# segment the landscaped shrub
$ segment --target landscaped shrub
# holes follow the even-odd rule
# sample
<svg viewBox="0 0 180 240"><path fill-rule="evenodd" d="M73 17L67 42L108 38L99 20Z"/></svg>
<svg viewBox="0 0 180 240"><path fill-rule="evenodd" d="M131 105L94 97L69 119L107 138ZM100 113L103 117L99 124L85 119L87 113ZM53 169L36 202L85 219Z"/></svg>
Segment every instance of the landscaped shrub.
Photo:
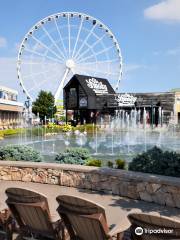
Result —
<svg viewBox="0 0 180 240"><path fill-rule="evenodd" d="M101 167L102 163L102 161L97 159L90 159L87 163L86 165L89 166Z"/></svg>
<svg viewBox="0 0 180 240"><path fill-rule="evenodd" d="M142 172L149 173L164 175L169 176L180 177L180 154L179 154L175 152L163 151L159 148L155 147L143 153L136 156L129 165L129 170Z"/></svg>
<svg viewBox="0 0 180 240"><path fill-rule="evenodd" d="M74 127L74 130L79 130L81 132L87 131L85 132L89 133L93 133L93 130L94 132L96 127L98 131L99 129L99 127L97 126L92 125L94 124L84 124L82 125L76 125L78 126Z"/></svg>
<svg viewBox="0 0 180 240"><path fill-rule="evenodd" d="M62 131L65 132L72 131L72 126L69 124L64 124L66 125L62 125Z"/></svg>
<svg viewBox="0 0 180 240"><path fill-rule="evenodd" d="M86 164L87 160L91 157L90 156L88 149L84 148L69 148L65 150L65 152L60 153L56 156L55 161L62 163L73 164L77 164L82 165Z"/></svg>
<svg viewBox="0 0 180 240"><path fill-rule="evenodd" d="M22 145L12 146L9 145L7 146L0 147L0 160L4 160L21 161L31 161L38 162L42 161L42 157L39 152L38 152L32 148L28 146L20 146Z"/></svg>
<svg viewBox="0 0 180 240"><path fill-rule="evenodd" d="M52 128L52 129L56 127L56 124L52 122L50 122L47 124L47 128Z"/></svg>
<svg viewBox="0 0 180 240"><path fill-rule="evenodd" d="M17 128L15 129L8 129L0 130L0 137L11 136L12 135L16 135L22 133L26 132L25 131L24 129Z"/></svg>
<svg viewBox="0 0 180 240"><path fill-rule="evenodd" d="M4 138L4 135L3 131L0 131L0 140Z"/></svg>
<svg viewBox="0 0 180 240"><path fill-rule="evenodd" d="M116 168L119 169L125 169L126 164L125 160L121 159L117 159L115 160L116 166Z"/></svg>
<svg viewBox="0 0 180 240"><path fill-rule="evenodd" d="M108 161L107 164L107 165L109 168L113 168L113 164L114 165L112 161Z"/></svg>

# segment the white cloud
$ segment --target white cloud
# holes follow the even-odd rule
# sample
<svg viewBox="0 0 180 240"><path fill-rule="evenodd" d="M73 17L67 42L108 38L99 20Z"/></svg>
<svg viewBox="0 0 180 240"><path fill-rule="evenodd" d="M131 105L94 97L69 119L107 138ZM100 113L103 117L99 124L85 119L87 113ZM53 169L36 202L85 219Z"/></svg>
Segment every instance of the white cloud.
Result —
<svg viewBox="0 0 180 240"><path fill-rule="evenodd" d="M7 46L7 42L6 38L0 36L0 48L3 48Z"/></svg>
<svg viewBox="0 0 180 240"><path fill-rule="evenodd" d="M166 54L168 55L175 56L180 54L180 47L178 47L176 48L167 50Z"/></svg>
<svg viewBox="0 0 180 240"><path fill-rule="evenodd" d="M124 67L124 72L127 73L133 72L143 68L143 69L147 67L146 66L139 64L125 64Z"/></svg>
<svg viewBox="0 0 180 240"><path fill-rule="evenodd" d="M167 49L163 51L154 51L152 54L155 56L179 56L180 54L180 46L177 46L177 47L169 49Z"/></svg>
<svg viewBox="0 0 180 240"><path fill-rule="evenodd" d="M162 21L171 21L180 22L180 0L163 0L163 1L155 5L151 6L144 10L144 16L147 18Z"/></svg>

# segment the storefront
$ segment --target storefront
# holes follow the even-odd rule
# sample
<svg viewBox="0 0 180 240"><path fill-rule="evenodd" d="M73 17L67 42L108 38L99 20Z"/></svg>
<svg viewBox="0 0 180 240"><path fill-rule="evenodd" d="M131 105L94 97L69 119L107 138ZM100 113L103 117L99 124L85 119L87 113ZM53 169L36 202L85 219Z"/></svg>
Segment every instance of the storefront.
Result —
<svg viewBox="0 0 180 240"><path fill-rule="evenodd" d="M66 111L73 110L73 114L70 120L83 124L84 123L96 123L97 119L102 112L112 113L113 115L114 109L108 108L107 105L108 96L115 94L114 90L106 79L98 78L94 78L89 76L75 75L72 78L64 88L64 107Z"/></svg>
<svg viewBox="0 0 180 240"><path fill-rule="evenodd" d="M180 121L180 92L148 93L116 93L112 87L106 79L90 77L91 76L74 75L64 88L64 109L66 109L67 115L69 119L78 123L96 123L98 119L102 117L106 119L115 115L119 112L123 114L131 116L132 111L137 111L138 113L140 124L144 121L152 125L167 124L171 123L176 124ZM71 109L71 114L67 114L70 112Z"/></svg>
<svg viewBox="0 0 180 240"><path fill-rule="evenodd" d="M0 129L15 128L19 126L21 121L21 116L23 109L23 104L17 101L18 93L18 92L12 89L6 87L0 86Z"/></svg>

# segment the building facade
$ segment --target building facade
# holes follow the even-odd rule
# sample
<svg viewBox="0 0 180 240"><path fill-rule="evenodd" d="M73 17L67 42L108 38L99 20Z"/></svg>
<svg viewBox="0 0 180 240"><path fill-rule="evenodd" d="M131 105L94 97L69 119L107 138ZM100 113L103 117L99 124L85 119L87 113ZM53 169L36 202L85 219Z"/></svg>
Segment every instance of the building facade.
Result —
<svg viewBox="0 0 180 240"><path fill-rule="evenodd" d="M138 120L141 124L145 121L149 124L157 126L157 125L170 124L180 124L180 92L145 93L116 93L108 81L108 80L100 78L95 78L90 76L74 75L67 84L64 88L64 107L67 111L69 110L73 110L73 118L77 122L83 124L84 122L88 123L97 122L98 118L104 118L109 119L108 116L113 116L117 114L118 111L122 115L129 116L130 119L133 111L138 113Z"/></svg>
<svg viewBox="0 0 180 240"><path fill-rule="evenodd" d="M0 129L17 128L20 124L21 120L21 116L23 109L23 104L19 102L18 101L18 92L12 89L2 86L0 86Z"/></svg>
<svg viewBox="0 0 180 240"><path fill-rule="evenodd" d="M152 114L154 111L154 124L157 124L158 122L159 115L160 111L163 116L164 123L168 124L170 123L175 124L179 124L180 122L180 92L154 92L152 93L131 93L129 94L135 97L136 97L135 107L143 112L143 108L144 109L149 113L150 119L152 119Z"/></svg>

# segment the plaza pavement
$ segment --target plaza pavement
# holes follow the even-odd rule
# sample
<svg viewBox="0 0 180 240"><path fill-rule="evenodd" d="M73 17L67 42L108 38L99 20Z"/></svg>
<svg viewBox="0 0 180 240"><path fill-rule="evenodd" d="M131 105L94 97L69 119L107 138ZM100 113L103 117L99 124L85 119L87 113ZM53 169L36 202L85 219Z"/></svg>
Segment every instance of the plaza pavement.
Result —
<svg viewBox="0 0 180 240"><path fill-rule="evenodd" d="M113 225L119 223L122 227L122 231L130 226L129 222L127 218L127 214L132 211L153 212L158 212L159 214L167 216L180 220L180 209L167 207L152 203L130 199L113 195L100 193L98 192L93 192L85 190L75 188L58 186L59 185L50 185L46 184L30 183L11 181L0 181L0 210L6 207L5 201L6 199L5 190L10 187L19 187L26 188L37 191L47 196L50 209L51 213L54 217L54 219L59 218L58 214L56 211L57 206L56 197L59 195L66 194L73 195L85 198L103 206L106 211L107 218L109 225Z"/></svg>

